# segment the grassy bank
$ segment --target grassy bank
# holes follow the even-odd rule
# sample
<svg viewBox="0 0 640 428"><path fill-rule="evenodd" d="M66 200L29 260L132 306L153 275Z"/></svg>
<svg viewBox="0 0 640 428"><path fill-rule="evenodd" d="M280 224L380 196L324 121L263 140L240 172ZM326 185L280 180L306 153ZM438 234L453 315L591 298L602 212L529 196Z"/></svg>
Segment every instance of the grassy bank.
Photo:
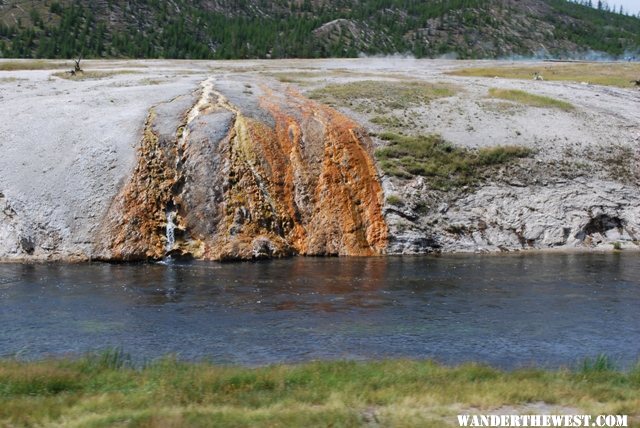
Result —
<svg viewBox="0 0 640 428"><path fill-rule="evenodd" d="M121 354L112 352L76 360L53 360L34 362L0 361L0 426L165 427L191 426L200 427L220 426L247 427L331 426L338 427L367 426L456 426L455 415L462 413L545 413L574 412L592 414L628 414L635 427L640 416L640 367L626 372L615 371L606 359L586 363L577 370L544 371L531 369L506 372L475 364L447 368L428 361L324 362L254 368L231 367L200 363L184 363L166 359L134 369Z"/></svg>

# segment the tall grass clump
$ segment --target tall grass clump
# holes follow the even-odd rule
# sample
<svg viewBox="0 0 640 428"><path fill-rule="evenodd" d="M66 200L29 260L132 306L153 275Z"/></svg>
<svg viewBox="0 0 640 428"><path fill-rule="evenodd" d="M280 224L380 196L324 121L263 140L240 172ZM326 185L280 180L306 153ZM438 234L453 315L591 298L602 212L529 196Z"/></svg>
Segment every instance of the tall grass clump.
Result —
<svg viewBox="0 0 640 428"><path fill-rule="evenodd" d="M600 354L594 358L585 358L579 366L578 372L582 374L607 373L610 372L614 372L617 368L615 364L611 358L604 354Z"/></svg>
<svg viewBox="0 0 640 428"><path fill-rule="evenodd" d="M132 368L134 365L133 360L130 354L124 352L124 349L115 347L117 348L109 348L99 352L89 354L82 360L87 370L108 370L128 368Z"/></svg>

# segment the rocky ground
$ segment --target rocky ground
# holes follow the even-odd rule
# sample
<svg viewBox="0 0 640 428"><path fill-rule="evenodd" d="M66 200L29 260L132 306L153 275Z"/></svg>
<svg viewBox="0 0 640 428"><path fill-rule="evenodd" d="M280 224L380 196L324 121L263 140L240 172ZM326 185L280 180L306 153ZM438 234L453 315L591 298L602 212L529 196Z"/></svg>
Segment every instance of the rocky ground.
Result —
<svg viewBox="0 0 640 428"><path fill-rule="evenodd" d="M451 76L448 71L479 64L474 62L388 58L384 59L197 62L181 61L86 61L84 79L59 78L60 69L0 71L0 208L0 257L5 260L134 260L164 257L167 253L219 259L305 254L376 254L539 249L637 249L640 236L640 90L589 85L584 82L552 82ZM385 167L376 149L389 145L383 133L410 136L438 134L448 143L472 156L480 150L509 145L528 148L531 155L478 169L466 184L441 187L429 173L393 174ZM571 103L571 109L537 106L489 97L489 88L522 90ZM433 92L421 98L412 96L424 83ZM167 225L176 241L168 243ZM482 66L509 65L483 61Z"/></svg>

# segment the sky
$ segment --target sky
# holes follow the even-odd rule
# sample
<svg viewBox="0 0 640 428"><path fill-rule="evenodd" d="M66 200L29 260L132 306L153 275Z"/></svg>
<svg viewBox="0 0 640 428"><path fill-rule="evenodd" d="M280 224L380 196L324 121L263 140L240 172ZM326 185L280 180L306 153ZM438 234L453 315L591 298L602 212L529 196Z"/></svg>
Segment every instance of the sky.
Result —
<svg viewBox="0 0 640 428"><path fill-rule="evenodd" d="M637 14L640 10L640 0L610 0L608 2L610 6L616 6L616 11L621 4L624 10L633 12L633 14ZM594 3L598 3L595 0Z"/></svg>

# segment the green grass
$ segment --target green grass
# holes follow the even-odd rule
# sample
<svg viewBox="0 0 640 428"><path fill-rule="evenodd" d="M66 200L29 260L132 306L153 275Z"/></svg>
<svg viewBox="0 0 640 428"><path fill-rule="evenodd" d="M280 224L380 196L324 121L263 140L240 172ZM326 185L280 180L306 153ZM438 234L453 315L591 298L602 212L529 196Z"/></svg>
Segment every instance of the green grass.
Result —
<svg viewBox="0 0 640 428"><path fill-rule="evenodd" d="M377 150L375 154L384 173L398 177L409 178L416 176L429 177L433 187L442 190L448 190L454 187L475 184L480 180L488 169L494 166L532 155L531 150L517 146L499 146L474 150L457 147L447 142L437 135L415 136L405 136L393 133L383 133L379 136L389 144Z"/></svg>
<svg viewBox="0 0 640 428"><path fill-rule="evenodd" d="M348 106L359 111L373 110L379 112L387 112L391 110L404 109L426 104L435 99L454 95L456 91L452 85L411 81L392 81L364 80L338 84L331 84L319 89L309 92L308 97L335 106Z"/></svg>
<svg viewBox="0 0 640 428"><path fill-rule="evenodd" d="M600 373L610 373L615 371L616 369L614 362L606 355L601 354L593 358L588 358L582 361L582 363L579 367L579 372L586 375Z"/></svg>
<svg viewBox="0 0 640 428"><path fill-rule="evenodd" d="M397 117L392 115L383 115L379 116L372 117L370 121L374 124L379 125L387 129L396 129L405 127L406 125L404 121Z"/></svg>
<svg viewBox="0 0 640 428"><path fill-rule="evenodd" d="M640 367L624 372L615 370L604 356L575 369L550 371L526 369L507 372L476 364L446 367L427 361L394 360L371 362L314 362L298 365L279 365L257 368L220 366L204 363L187 363L168 358L136 368L124 354L111 350L107 355L90 356L77 360L51 360L32 362L0 360L0 426L131 427L252 427L269 426L344 427L371 426L374 420L381 426L455 426L455 415L459 413L478 413L506 406L520 406L525 412L531 403L546 403L551 414L555 407L569 408L587 414L627 414L640 417Z"/></svg>
<svg viewBox="0 0 640 428"><path fill-rule="evenodd" d="M74 75L68 72L62 72L52 73L53 76L69 80L77 81L90 80L96 80L103 79L118 75L127 74L134 74L139 72L131 70L124 70L102 71L97 70L95 71L85 71L78 73Z"/></svg>
<svg viewBox="0 0 640 428"><path fill-rule="evenodd" d="M575 107L571 104L567 102L546 96L542 96L519 90L510 90L506 89L490 88L489 91L489 97L511 101L529 106L545 108L555 108L566 111L574 110Z"/></svg>
<svg viewBox="0 0 640 428"><path fill-rule="evenodd" d="M635 86L630 80L640 79L640 64L634 63L581 63L577 64L555 63L546 63L538 66L520 66L514 67L510 66L500 67L468 68L454 71L448 74L460 76L477 77L523 79L532 80L534 73L539 73L545 80L556 81L586 82L590 84L628 88Z"/></svg>

